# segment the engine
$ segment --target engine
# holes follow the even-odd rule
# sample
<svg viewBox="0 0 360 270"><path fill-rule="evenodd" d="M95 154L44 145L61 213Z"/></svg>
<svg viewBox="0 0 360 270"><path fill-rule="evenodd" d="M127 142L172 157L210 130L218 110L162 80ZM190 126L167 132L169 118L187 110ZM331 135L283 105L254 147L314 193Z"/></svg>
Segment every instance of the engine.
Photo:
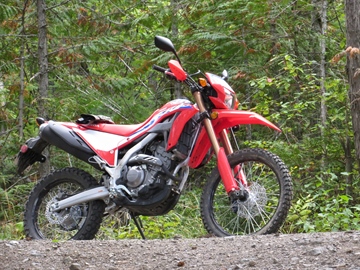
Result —
<svg viewBox="0 0 360 270"><path fill-rule="evenodd" d="M191 147L191 143L193 139L195 126L197 125L197 120L198 116L196 115L193 119L186 124L182 133L176 146L172 148L169 152L166 151L164 140L158 140L154 141L149 145L144 148L142 152L139 152L128 160L127 165L122 168L121 178L116 181L117 189L121 191L121 195L127 196L131 201L139 199L147 199L159 191L164 189L166 185L172 184L169 174L174 170L177 164L185 159L188 155ZM122 154L126 154L125 150Z"/></svg>
<svg viewBox="0 0 360 270"><path fill-rule="evenodd" d="M172 160L173 154L165 151L164 142L162 141L153 142L149 147L147 147L143 154L138 154L128 162L129 165L124 167L122 173L122 177L116 181L116 185L124 185L130 192L131 197L135 198L138 197L146 198L150 196L158 190L163 188L167 183L168 178L162 168L163 167L170 171L173 167L174 160Z"/></svg>

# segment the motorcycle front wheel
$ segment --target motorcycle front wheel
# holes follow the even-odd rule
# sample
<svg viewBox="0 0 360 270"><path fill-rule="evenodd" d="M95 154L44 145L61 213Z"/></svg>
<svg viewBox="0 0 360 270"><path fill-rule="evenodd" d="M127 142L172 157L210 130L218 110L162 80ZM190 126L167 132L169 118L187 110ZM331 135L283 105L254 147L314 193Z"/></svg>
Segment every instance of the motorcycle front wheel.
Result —
<svg viewBox="0 0 360 270"><path fill-rule="evenodd" d="M279 157L263 149L243 149L228 156L229 165L233 169L239 164L246 177L247 185L244 189L246 195L245 198L235 200L230 198L226 192L217 168L213 170L204 188L200 205L202 219L205 227L210 234L221 237L235 235L260 234L267 234L277 232L284 222L290 208L292 197L292 187L291 178L288 169ZM235 179L238 177L234 175Z"/></svg>
<svg viewBox="0 0 360 270"><path fill-rule="evenodd" d="M53 172L42 179L34 188L31 192L25 207L24 220L24 228L26 237L31 239L74 240L89 240L94 238L101 224L105 205L103 201L97 200L72 206L59 211L51 211L50 206L58 201L76 194L87 189L98 186L97 181L91 175L86 172L76 168L65 168Z"/></svg>

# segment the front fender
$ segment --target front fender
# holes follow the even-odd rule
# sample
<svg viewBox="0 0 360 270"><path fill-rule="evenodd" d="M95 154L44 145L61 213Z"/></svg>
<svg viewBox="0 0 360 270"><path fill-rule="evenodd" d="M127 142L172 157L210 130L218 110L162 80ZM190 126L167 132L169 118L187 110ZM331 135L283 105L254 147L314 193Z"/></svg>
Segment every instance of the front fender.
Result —
<svg viewBox="0 0 360 270"><path fill-rule="evenodd" d="M256 113L247 111L233 110L221 109L217 109L212 111L212 124L216 135L219 137L221 132L225 129L240 125L257 124L269 127L279 132L282 130L262 116ZM206 131L204 127L200 133L191 156L189 163L189 168L197 168L202 162L209 150L212 146Z"/></svg>
<svg viewBox="0 0 360 270"><path fill-rule="evenodd" d="M258 124L269 127L281 133L281 129L268 120L262 116L254 112L237 110L223 110L217 109L219 110L213 110L212 113L216 119L212 120L214 129L217 134L223 130L238 125Z"/></svg>

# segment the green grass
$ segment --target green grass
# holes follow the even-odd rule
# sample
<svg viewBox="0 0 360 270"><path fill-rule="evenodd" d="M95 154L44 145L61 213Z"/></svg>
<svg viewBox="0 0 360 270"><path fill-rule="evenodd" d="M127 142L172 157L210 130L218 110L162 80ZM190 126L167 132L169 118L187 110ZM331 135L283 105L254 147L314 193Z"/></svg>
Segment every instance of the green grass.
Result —
<svg viewBox="0 0 360 270"><path fill-rule="evenodd" d="M186 192L180 199L175 208L167 214L162 216L142 216L140 217L143 228L143 231L147 239L161 239L178 237L187 238L194 238L203 236L207 234L203 226L200 215L199 202L201 190L192 190ZM124 222L118 222L122 218L111 217L104 220L103 224L101 227L97 236L98 239L139 239L141 236L135 225L132 221L124 225Z"/></svg>
<svg viewBox="0 0 360 270"><path fill-rule="evenodd" d="M201 190L192 190L186 192L180 199L174 210L165 215L153 217L142 216L140 217L145 235L148 239L159 239L179 237L186 238L193 238L203 236L207 234L203 226L200 215L199 202ZM23 226L23 214L25 202L30 191L29 187L20 186L10 192L1 190L0 197L1 218L0 221L0 239L5 240L24 239ZM96 238L104 240L107 239L139 239L141 236L136 227L133 221L127 222L121 217L114 216L109 218L105 218L99 231ZM32 187L34 185L28 184Z"/></svg>
<svg viewBox="0 0 360 270"><path fill-rule="evenodd" d="M296 196L287 219L285 223L281 229L281 233L301 233L335 231L360 230L360 216L359 212L360 206L358 202L354 202L351 197L344 195L329 195L328 191L314 190L308 189L309 193L307 196ZM145 236L149 239L160 239L180 237L183 238L195 238L207 235L202 222L199 208L200 204L201 188L194 188L184 192L175 208L166 215L153 217L141 216L140 218ZM24 239L23 226L23 216L24 206L31 189L34 183L28 183L14 186L9 190L0 189L0 239L12 240ZM141 236L136 227L133 221L127 219L126 217L117 215L105 218L96 237L98 239L104 240L127 239L141 239Z"/></svg>

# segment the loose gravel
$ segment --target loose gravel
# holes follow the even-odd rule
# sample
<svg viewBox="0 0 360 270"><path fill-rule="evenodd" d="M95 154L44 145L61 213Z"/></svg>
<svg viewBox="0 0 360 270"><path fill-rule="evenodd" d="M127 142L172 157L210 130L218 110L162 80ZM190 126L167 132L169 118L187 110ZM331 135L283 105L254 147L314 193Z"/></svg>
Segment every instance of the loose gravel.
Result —
<svg viewBox="0 0 360 270"><path fill-rule="evenodd" d="M324 233L302 234L283 234L218 238L178 239L154 240L114 240L68 241L64 242L44 241L0 241L0 269L67 269L74 270L97 269L115 270L120 269L214 269L226 270L235 269L348 269L360 269L360 231L353 231L349 232Z"/></svg>

